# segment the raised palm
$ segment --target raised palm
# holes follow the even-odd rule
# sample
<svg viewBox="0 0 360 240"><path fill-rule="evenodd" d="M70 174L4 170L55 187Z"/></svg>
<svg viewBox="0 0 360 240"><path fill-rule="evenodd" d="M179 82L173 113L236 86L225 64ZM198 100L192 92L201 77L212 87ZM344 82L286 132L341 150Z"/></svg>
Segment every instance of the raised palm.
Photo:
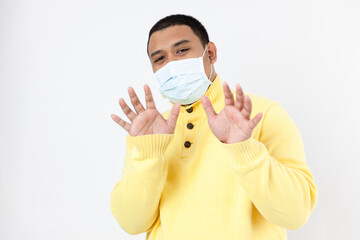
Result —
<svg viewBox="0 0 360 240"><path fill-rule="evenodd" d="M136 112L136 113L132 111L126 103L123 98L120 98L119 103L123 111L128 118L131 122L131 124L125 121L116 115L112 113L111 117L114 121L127 131L131 136L138 136L152 134L173 134L175 129L176 123L180 108L180 104L175 104L172 109L169 118L166 120L159 112L156 108L152 95L150 88L147 84L144 87L146 103L146 110L143 106L139 100L133 88L129 87L128 90L131 102Z"/></svg>
<svg viewBox="0 0 360 240"><path fill-rule="evenodd" d="M251 137L252 132L262 117L262 112L258 113L253 119L250 119L252 108L251 100L248 96L244 96L243 92L239 84L236 85L236 100L235 102L234 97L226 81L223 85L225 100L225 106L222 111L218 115L214 110L210 101L205 94L201 99L202 104L207 115L208 119L209 126L213 133L221 142L229 144L244 141Z"/></svg>

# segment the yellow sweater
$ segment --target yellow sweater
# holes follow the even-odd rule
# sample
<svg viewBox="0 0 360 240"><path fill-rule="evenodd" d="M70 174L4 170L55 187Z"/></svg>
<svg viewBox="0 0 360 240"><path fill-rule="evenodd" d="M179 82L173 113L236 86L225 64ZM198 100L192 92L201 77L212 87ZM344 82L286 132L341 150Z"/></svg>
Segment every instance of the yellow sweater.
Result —
<svg viewBox="0 0 360 240"><path fill-rule="evenodd" d="M118 224L129 234L136 234L147 232L146 240L272 240L287 239L286 229L298 229L306 223L314 209L318 193L312 173L306 163L301 135L293 121L281 105L277 102L261 96L245 92L251 99L253 107L251 119L259 112L263 112L263 117L254 130L251 138L242 142L231 144L222 143L213 134L209 128L206 115L200 100L190 106L181 106L180 112L174 134L158 134L133 137L128 135L126 139L126 156L121 180L117 182L111 194L111 210ZM220 77L218 75L206 93L218 114L224 106L224 96ZM166 119L169 115L170 110L162 114Z"/></svg>

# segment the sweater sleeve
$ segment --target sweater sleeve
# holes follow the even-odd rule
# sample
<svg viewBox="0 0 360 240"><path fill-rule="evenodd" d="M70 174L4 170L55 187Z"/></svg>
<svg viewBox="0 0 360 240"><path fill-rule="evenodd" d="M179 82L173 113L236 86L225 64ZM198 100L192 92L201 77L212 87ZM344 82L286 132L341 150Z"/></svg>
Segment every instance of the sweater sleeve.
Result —
<svg viewBox="0 0 360 240"><path fill-rule="evenodd" d="M167 175L167 165L164 157L164 153L167 147L173 138L173 134L155 134L153 135L146 135L134 137L127 135L126 142L126 150L125 161L121 180L117 182L111 194L111 210L116 220L123 230L130 234L137 234L150 231L158 215L158 207L162 191L166 181Z"/></svg>
<svg viewBox="0 0 360 240"><path fill-rule="evenodd" d="M225 145L232 152L234 157L230 161L231 168L240 184L245 190L257 209L267 221L276 225L293 230L297 229L303 226L307 221L314 209L317 201L318 191L311 171L306 163L302 139L300 134L294 122L288 114L280 104L277 102L265 110L258 141L252 137L242 142Z"/></svg>

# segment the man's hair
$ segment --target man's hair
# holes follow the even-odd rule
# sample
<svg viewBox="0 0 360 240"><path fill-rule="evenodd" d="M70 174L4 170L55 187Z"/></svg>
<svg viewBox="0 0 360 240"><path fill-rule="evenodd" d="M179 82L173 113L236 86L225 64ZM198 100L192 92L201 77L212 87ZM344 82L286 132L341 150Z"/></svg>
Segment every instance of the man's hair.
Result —
<svg viewBox="0 0 360 240"><path fill-rule="evenodd" d="M179 25L186 25L190 27L194 33L200 40L204 47L205 49L205 45L209 42L209 37L207 32L205 28L198 20L191 16L182 14L173 14L175 15L170 15L165 17L161 19L150 29L147 44L147 53L148 51L148 47L150 38L153 33L172 26Z"/></svg>

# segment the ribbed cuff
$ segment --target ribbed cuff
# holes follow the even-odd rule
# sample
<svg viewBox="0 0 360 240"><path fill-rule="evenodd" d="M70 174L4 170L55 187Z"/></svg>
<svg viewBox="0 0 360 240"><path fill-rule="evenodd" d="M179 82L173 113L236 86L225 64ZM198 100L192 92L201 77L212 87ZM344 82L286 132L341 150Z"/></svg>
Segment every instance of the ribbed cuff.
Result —
<svg viewBox="0 0 360 240"><path fill-rule="evenodd" d="M231 160L231 164L236 167L245 167L252 163L261 156L262 147L263 144L257 140L251 137L250 138L242 142L230 144L227 144L227 147L231 150L235 157Z"/></svg>
<svg viewBox="0 0 360 240"><path fill-rule="evenodd" d="M127 135L127 141L131 141L137 149L138 151L137 156L140 158L154 158L158 157L165 152L166 149L169 144L173 138L174 134L150 134L152 135L133 136Z"/></svg>

